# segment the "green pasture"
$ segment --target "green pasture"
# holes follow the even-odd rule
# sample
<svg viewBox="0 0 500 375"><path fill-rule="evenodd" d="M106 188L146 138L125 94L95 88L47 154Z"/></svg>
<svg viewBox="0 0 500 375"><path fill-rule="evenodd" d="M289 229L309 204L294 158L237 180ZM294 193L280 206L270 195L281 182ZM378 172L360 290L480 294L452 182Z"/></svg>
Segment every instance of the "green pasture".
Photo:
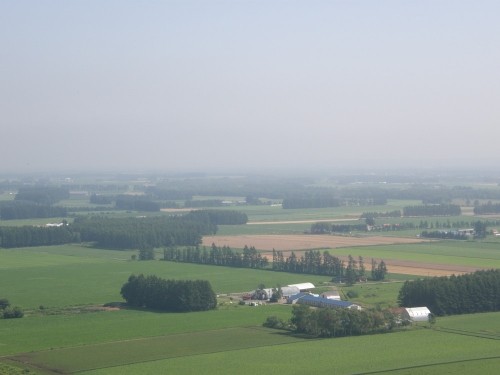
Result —
<svg viewBox="0 0 500 375"><path fill-rule="evenodd" d="M180 313L167 313L128 309L116 311L89 312L84 310L63 311L55 315L28 315L21 319L0 320L0 356L13 355L18 353L42 351L107 343L118 341L125 341L143 338L151 338L182 333L209 331L241 327L259 327L269 315L275 315L285 319L290 318L290 306L278 305L266 305L255 307L234 305L224 305L215 310L204 312Z"/></svg>
<svg viewBox="0 0 500 375"><path fill-rule="evenodd" d="M403 281L397 282L389 282L367 283L359 283L352 286L340 288L345 296L350 291L357 293L358 297L348 298L352 302L361 304L363 306L379 306L382 308L393 307L398 305L397 299L400 288L401 289Z"/></svg>
<svg viewBox="0 0 500 375"><path fill-rule="evenodd" d="M302 221L306 220L314 222L314 220L324 220L329 219L334 220L350 218L358 218L364 211L391 211L396 209L395 206L348 206L325 208L288 209L284 209L280 206L262 205L257 206L244 206L228 207L223 209L228 209L237 210L246 213L250 222L294 221Z"/></svg>
<svg viewBox="0 0 500 375"><path fill-rule="evenodd" d="M428 374L449 373L450 370L463 369L472 374L496 373L493 371L500 363L500 340L494 340L468 335L463 335L425 328L420 329L377 335L317 340L305 340L287 343L280 343L258 346L259 340L252 339L257 345L245 348L235 347L229 351L222 345L223 350L217 350L218 341L214 338L214 345L210 345L210 352L194 353L187 348L184 355L172 358L167 351L163 354L165 359L118 366L113 361L112 366L85 372L83 374L152 374L164 372L180 374L194 374L199 373L210 374L231 373L252 374L256 373L273 374L301 374L305 373L326 374L365 374L386 373L411 374L418 373L422 370ZM267 335L272 333L258 330L259 334ZM481 317L469 316L470 321ZM217 332L213 335L216 337L221 333ZM121 359L126 363L126 357Z"/></svg>
<svg viewBox="0 0 500 375"><path fill-rule="evenodd" d="M305 372L330 373L333 365L337 374L390 372L401 374L419 372L427 374L444 373L452 369L463 369L469 373L488 373L499 365L500 341L500 313L439 318L434 329L425 328L388 334L323 340L304 339L261 328L267 316L275 315L288 320L291 306L275 305L252 307L230 303L226 293L249 291L261 283L272 286L309 281L325 288L329 278L316 276L158 261L131 261L131 256L138 252L104 250L75 245L0 250L0 296L25 309L26 315L23 319L0 320L0 358L3 368L8 364L26 362L40 367L87 374L151 374L168 372L177 374L248 373L258 372L276 374ZM116 311L98 311L90 306L123 300L118 292L131 273L154 274L164 278L181 279L207 279L223 297L218 310L192 313L165 313L128 309ZM334 249L365 256L361 251L371 251L379 255L399 254L403 257L424 256L433 261L442 257L451 262L454 258L480 261L499 262L500 250L496 243L443 241L420 245L401 245ZM401 283L368 283L342 289L356 291L359 295L352 300L365 305L394 306Z"/></svg>
<svg viewBox="0 0 500 375"><path fill-rule="evenodd" d="M435 374L454 368L465 368L472 374L483 374L498 364L500 359L500 313L491 313L439 318L434 330L426 328L376 335L329 339L306 339L287 335L280 331L261 328L259 320L276 313L286 319L291 309L286 306L264 306L256 308L238 306L230 309L205 313L175 314L148 313L133 311L108 312L82 315L77 318L90 317L85 321L77 320L72 323L62 321L34 331L32 336L37 336L43 332L48 336L45 349L34 348L3 358L11 361L15 361L64 372L82 372L86 374L146 374L161 373L167 369L169 373L188 374L202 372L208 374L227 373L228 369L238 369L237 373L250 374L250 369L264 373L280 374L304 372L319 373L331 372L331 360L335 361L335 374L364 374L385 372L414 373L423 369L424 373ZM48 347L51 338L59 338L59 344L64 331L66 342L62 345ZM259 358L250 366L243 366L250 358ZM75 338L83 335L88 341L76 342ZM123 329L127 324L132 327L131 332ZM45 321L60 317L43 317ZM91 320L96 322L94 328L90 328ZM140 327L133 327L134 322L140 323ZM75 327L79 327L81 331L75 333ZM218 319L213 318L218 314L222 316ZM106 329L106 323L112 326ZM124 318L128 313L129 319Z"/></svg>
<svg viewBox="0 0 500 375"><path fill-rule="evenodd" d="M331 249L330 253L340 256L345 256L349 255L358 256L364 256L366 263L371 258L388 260L389 259L406 260L419 262L445 264L486 268L500 268L500 248L497 241L490 242L449 240L445 241L433 241L415 244L393 245L386 245L359 247L351 247Z"/></svg>
<svg viewBox="0 0 500 375"><path fill-rule="evenodd" d="M130 261L131 256L138 253L134 251L124 251L102 250L75 245L64 245L62 246L10 249L0 249L0 289L3 298L8 298L12 304L18 305L26 309L34 309L42 305L49 308L74 305L99 304L114 301L121 301L120 289L131 274L152 274L169 279L200 279L209 280L217 293L244 292L255 289L261 282L269 287L309 281L318 284L329 281L329 277L282 273L267 271L159 261Z"/></svg>
<svg viewBox="0 0 500 375"><path fill-rule="evenodd" d="M0 249L0 289L3 296L26 310L25 319L0 320L0 356L22 355L15 358L38 366L88 374L162 373L167 368L169 373L187 374L201 372L208 374L230 372L234 369L243 374L258 371L278 374L303 372L305 367L316 373L325 373L332 368L324 358L334 358L336 373L360 373L432 374L462 371L469 373L490 373L500 365L498 356L499 314L481 314L481 319L470 316L439 318L435 330L426 329L391 334L327 340L302 340L258 328L268 315L275 315L288 319L290 306L262 306L257 308L226 304L214 311L200 313L172 314L132 310L89 312L84 306L122 300L118 291L131 273L153 274L166 278L191 278L209 279L218 293L238 292L251 290L261 283L271 286L308 281L321 285L329 279L325 277L280 273L265 271L154 261L141 262L129 260L137 251L102 250L78 245L14 249ZM363 255L368 265L368 258L414 260L426 262L496 267L500 264L500 249L497 242L437 241L421 244L361 247L330 250L333 255ZM359 284L343 290L356 290L359 296L351 300L365 305L394 306L401 283L379 283L375 284ZM381 346L396 351L405 346L432 347L416 354L405 349L395 358L377 348ZM369 352L369 357L382 356L377 361L360 360ZM245 367L249 357L260 358ZM469 345L473 351L464 352ZM283 357L293 358L284 362Z"/></svg>
<svg viewBox="0 0 500 375"><path fill-rule="evenodd" d="M57 369L64 372L79 372L87 370L103 368L172 358L194 356L207 353L228 352L258 347L267 347L286 344L301 341L299 338L258 327L238 327L215 330L208 330L195 332L111 342L30 353L11 358L12 359L35 364L41 368Z"/></svg>

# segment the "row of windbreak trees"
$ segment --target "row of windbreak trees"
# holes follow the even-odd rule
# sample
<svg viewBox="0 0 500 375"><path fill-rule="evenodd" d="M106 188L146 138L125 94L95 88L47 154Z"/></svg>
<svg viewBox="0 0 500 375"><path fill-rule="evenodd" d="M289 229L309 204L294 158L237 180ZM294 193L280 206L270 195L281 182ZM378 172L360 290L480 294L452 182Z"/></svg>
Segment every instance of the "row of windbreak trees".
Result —
<svg viewBox="0 0 500 375"><path fill-rule="evenodd" d="M474 207L474 214L478 215L491 214L496 214L500 213L500 203L495 203L494 205L491 201L486 204L480 205Z"/></svg>
<svg viewBox="0 0 500 375"><path fill-rule="evenodd" d="M131 275L126 283L122 286L121 291L122 296L130 306L158 310L176 312L203 311L215 309L217 303L216 296L209 282L204 280L166 280L153 275L147 276L142 275Z"/></svg>
<svg viewBox="0 0 500 375"><path fill-rule="evenodd" d="M272 270L277 271L330 276L334 281L344 281L348 284L353 284L368 277L363 257L359 256L357 261L349 254L347 263L341 259L331 254L327 251L321 252L317 250L310 250L305 252L299 257L292 251L289 256L285 256L283 251L278 251L273 249L273 255ZM383 280L387 273L387 268L384 261L377 262L372 258L371 265L371 278L374 280Z"/></svg>
<svg viewBox="0 0 500 375"><path fill-rule="evenodd" d="M227 246L218 247L214 244L209 248L189 247L185 248L171 247L164 249L164 260L168 261L192 263L223 266L261 269L267 267L268 263L267 257L263 256L257 251L255 247L251 247L245 246L241 252L233 250Z"/></svg>
<svg viewBox="0 0 500 375"><path fill-rule="evenodd" d="M446 315L462 314L495 311L500 311L500 269L492 270L477 271L471 274L466 274L458 276L442 277L437 277L412 281L406 281L400 291L398 297L400 306L408 307L427 306L431 312L439 316Z"/></svg>

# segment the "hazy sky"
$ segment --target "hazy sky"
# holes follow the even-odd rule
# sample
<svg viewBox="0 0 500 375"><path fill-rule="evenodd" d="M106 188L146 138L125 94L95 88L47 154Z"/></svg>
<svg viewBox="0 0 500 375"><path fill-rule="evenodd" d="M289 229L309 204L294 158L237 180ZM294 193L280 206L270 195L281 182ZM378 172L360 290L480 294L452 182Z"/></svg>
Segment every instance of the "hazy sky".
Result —
<svg viewBox="0 0 500 375"><path fill-rule="evenodd" d="M111 171L237 169L295 168L352 166L359 167L403 166L418 167L483 163L492 166L500 163L500 1L421 0L229 1L125 1L87 0L83 1L0 0L0 171L101 170Z"/></svg>

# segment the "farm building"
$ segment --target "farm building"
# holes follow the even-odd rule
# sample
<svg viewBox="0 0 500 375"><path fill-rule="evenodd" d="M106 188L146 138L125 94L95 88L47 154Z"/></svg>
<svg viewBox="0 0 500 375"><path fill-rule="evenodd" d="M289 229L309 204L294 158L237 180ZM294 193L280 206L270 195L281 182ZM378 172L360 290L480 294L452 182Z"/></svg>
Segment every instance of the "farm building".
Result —
<svg viewBox="0 0 500 375"><path fill-rule="evenodd" d="M287 299L287 303L290 304L295 304L302 298L306 296L310 296L311 295L316 297L318 295L313 295L309 293L302 292L295 295L289 296Z"/></svg>
<svg viewBox="0 0 500 375"><path fill-rule="evenodd" d="M290 287L294 287L298 288L300 292L308 291L315 288L314 284L307 282L308 283L291 284L287 286Z"/></svg>
<svg viewBox="0 0 500 375"><path fill-rule="evenodd" d="M430 310L426 307L415 307L411 308L404 308L403 313L403 317L409 320L416 322L428 321L429 317L429 314L431 314Z"/></svg>
<svg viewBox="0 0 500 375"><path fill-rule="evenodd" d="M320 295L322 298L338 300L341 300L339 293L337 290L331 290L333 291L328 291L323 293Z"/></svg>
<svg viewBox="0 0 500 375"><path fill-rule="evenodd" d="M315 307L332 308L345 308L352 309L361 310L361 307L351 302L325 298L307 293L299 293L298 295L292 296L287 299L288 303L295 304L303 304Z"/></svg>
<svg viewBox="0 0 500 375"><path fill-rule="evenodd" d="M294 286L284 286L286 287L281 287L282 295L285 298L300 293L300 289L298 287Z"/></svg>

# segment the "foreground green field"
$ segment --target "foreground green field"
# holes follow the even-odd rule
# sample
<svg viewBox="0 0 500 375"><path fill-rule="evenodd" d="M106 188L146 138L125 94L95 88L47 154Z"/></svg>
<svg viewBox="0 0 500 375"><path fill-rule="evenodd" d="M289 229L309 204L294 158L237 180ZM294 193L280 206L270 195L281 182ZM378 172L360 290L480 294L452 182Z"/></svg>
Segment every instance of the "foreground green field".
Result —
<svg viewBox="0 0 500 375"><path fill-rule="evenodd" d="M257 372L268 374L331 373L333 365L335 374L408 373L441 374L459 370L472 374L490 374L500 363L500 313L489 313L439 319L435 329L424 328L378 335L330 339L305 339L254 326L213 329L169 334L132 340L121 340L20 354L4 359L10 363L22 362L35 367L65 373L104 374L155 374L160 373L191 374L200 373L209 374L232 373L250 374ZM458 324L461 328L459 333L455 328Z"/></svg>
<svg viewBox="0 0 500 375"><path fill-rule="evenodd" d="M322 340L305 339L262 328L261 324L267 316L275 315L287 320L290 316L290 305L269 305L256 307L240 306L222 295L220 308L213 311L182 314L164 313L136 310L100 311L102 303L122 301L119 290L131 273L155 274L166 279L208 279L219 294L249 291L261 283L272 286L309 281L327 289L328 277L156 261L130 261L135 251L111 251L72 245L64 246L0 250L0 275L1 297L25 309L26 315L23 319L0 320L0 370L6 373L16 366L21 373L26 368L39 373L124 374L156 374L160 373L189 374L251 373L280 374L316 373L357 374L385 373L398 374L438 374L449 373L490 374L500 366L500 313L484 314L439 318L434 329L425 328L379 335ZM428 245L403 245L340 249L356 255L373 254L429 261L463 261L469 264L498 264L500 256L497 244L493 243L447 241ZM359 295L352 300L368 306L394 306L401 283L360 284L342 290L355 290ZM405 278L399 275L395 281Z"/></svg>

